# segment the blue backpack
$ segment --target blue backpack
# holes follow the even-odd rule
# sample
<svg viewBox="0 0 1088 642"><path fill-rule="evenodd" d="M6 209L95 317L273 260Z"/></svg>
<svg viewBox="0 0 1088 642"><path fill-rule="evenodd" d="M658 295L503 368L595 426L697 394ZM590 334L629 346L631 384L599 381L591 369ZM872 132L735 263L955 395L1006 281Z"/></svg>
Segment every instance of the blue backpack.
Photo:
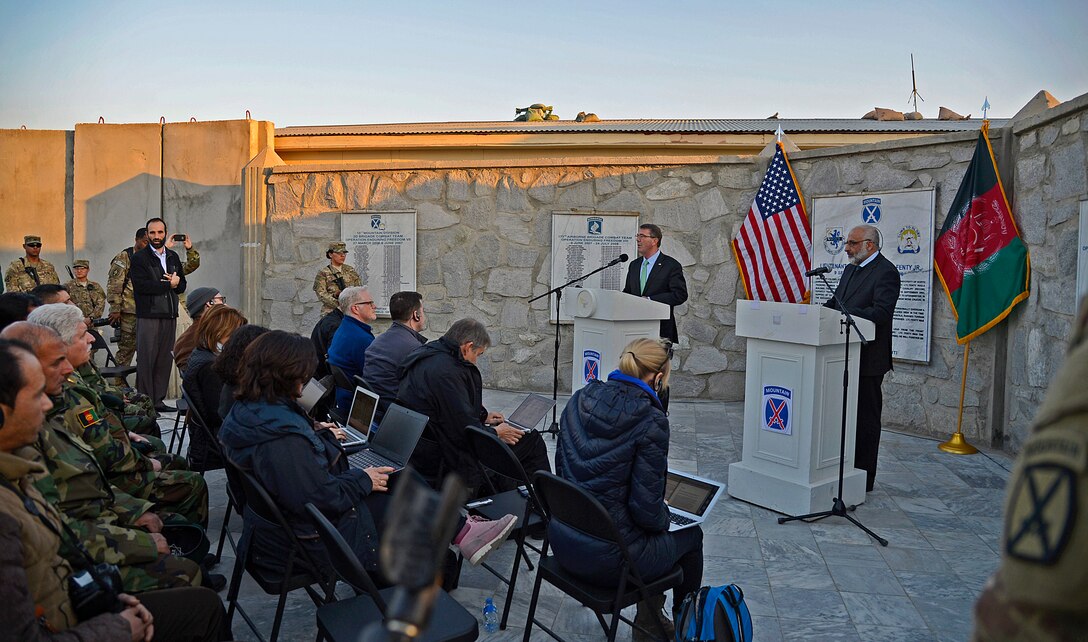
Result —
<svg viewBox="0 0 1088 642"><path fill-rule="evenodd" d="M685 597L680 610L680 616L675 625L676 642L700 642L713 640L717 642L752 642L752 622L750 612L744 601L743 592L735 583L727 586L703 587Z"/></svg>

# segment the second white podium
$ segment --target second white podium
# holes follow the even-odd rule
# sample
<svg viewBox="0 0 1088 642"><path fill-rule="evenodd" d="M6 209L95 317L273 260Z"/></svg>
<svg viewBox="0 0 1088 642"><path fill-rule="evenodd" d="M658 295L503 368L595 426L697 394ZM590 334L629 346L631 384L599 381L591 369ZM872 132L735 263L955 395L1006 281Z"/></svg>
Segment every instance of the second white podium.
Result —
<svg viewBox="0 0 1088 642"><path fill-rule="evenodd" d="M728 489L730 496L792 516L830 509L838 490L837 484L841 426L844 359L843 315L822 306L737 300L736 335L748 337L747 349L744 428L742 460L729 466ZM853 467L860 346L856 331L851 333L843 500L848 506L865 500L865 473ZM873 323L854 317L867 339L874 335Z"/></svg>

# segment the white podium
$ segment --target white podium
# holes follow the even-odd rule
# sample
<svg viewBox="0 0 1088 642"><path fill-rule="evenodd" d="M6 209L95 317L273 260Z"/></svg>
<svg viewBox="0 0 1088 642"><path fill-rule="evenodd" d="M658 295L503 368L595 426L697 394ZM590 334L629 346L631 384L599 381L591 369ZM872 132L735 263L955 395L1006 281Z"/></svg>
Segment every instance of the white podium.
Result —
<svg viewBox="0 0 1088 642"><path fill-rule="evenodd" d="M844 318L839 312L822 306L737 300L736 335L748 337L742 461L729 465L728 488L730 496L786 514L799 515L830 509L838 491L837 485L842 409L842 389L844 362ZM864 502L866 473L853 467L860 343L856 332L851 331L843 501L848 505ZM865 338L873 338L875 327L870 321L854 317Z"/></svg>
<svg viewBox="0 0 1088 642"><path fill-rule="evenodd" d="M574 318L574 344L572 382L572 393L585 386L592 379L602 379L617 367L623 348L634 339L645 337L656 339L660 333L660 320L669 318L670 310L668 305L613 290L589 288L571 288L566 291L565 304L567 313Z"/></svg>

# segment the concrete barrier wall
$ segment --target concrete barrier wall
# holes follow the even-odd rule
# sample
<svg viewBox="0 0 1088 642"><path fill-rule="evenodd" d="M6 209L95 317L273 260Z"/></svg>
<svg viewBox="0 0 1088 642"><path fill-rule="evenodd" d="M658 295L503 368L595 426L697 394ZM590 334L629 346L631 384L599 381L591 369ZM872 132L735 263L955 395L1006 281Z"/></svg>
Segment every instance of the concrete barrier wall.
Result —
<svg viewBox="0 0 1088 642"><path fill-rule="evenodd" d="M43 238L42 257L55 264L62 279L67 277L63 267L70 259L66 242L66 211L71 206L66 196L70 194L72 139L72 131L21 130L0 130L0 243L0 270L5 270L11 261L25 255L22 246L24 234L36 234Z"/></svg>
<svg viewBox="0 0 1088 642"><path fill-rule="evenodd" d="M4 265L21 255L22 235L36 232L44 238L43 256L56 263L66 281L62 265L77 257L92 260L91 278L105 285L109 261L119 251L131 245L135 231L153 216L163 216L172 231L189 233L202 257L201 269L189 276L190 288L208 284L222 289L235 302L241 293L239 257L242 167L271 140L272 124L265 121L236 121L155 124L78 124L74 131L0 130L0 207L5 225L0 226L0 260Z"/></svg>

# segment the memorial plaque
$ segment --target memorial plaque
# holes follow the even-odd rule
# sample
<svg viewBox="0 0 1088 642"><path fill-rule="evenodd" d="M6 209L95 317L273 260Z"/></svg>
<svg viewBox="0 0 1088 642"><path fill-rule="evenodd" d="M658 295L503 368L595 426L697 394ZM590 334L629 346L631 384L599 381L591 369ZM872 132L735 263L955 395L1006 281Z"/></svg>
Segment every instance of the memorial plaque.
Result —
<svg viewBox="0 0 1088 642"><path fill-rule="evenodd" d="M599 268L625 253L633 260L637 254L635 238L640 223L638 214L629 212L585 213L564 211L552 213L551 287L554 288ZM628 267L627 263L620 263L581 282L582 287L622 291ZM555 295L550 296L551 320L555 321ZM562 311L559 321L570 322L572 318ZM571 290L574 286L563 292L564 297L573 296Z"/></svg>
<svg viewBox="0 0 1088 642"><path fill-rule="evenodd" d="M341 225L342 239L349 251L348 262L359 272L363 285L367 286L375 302L379 316L385 318L389 316L389 297L399 291L414 291L416 287L417 232L415 211L358 211L343 213Z"/></svg>

